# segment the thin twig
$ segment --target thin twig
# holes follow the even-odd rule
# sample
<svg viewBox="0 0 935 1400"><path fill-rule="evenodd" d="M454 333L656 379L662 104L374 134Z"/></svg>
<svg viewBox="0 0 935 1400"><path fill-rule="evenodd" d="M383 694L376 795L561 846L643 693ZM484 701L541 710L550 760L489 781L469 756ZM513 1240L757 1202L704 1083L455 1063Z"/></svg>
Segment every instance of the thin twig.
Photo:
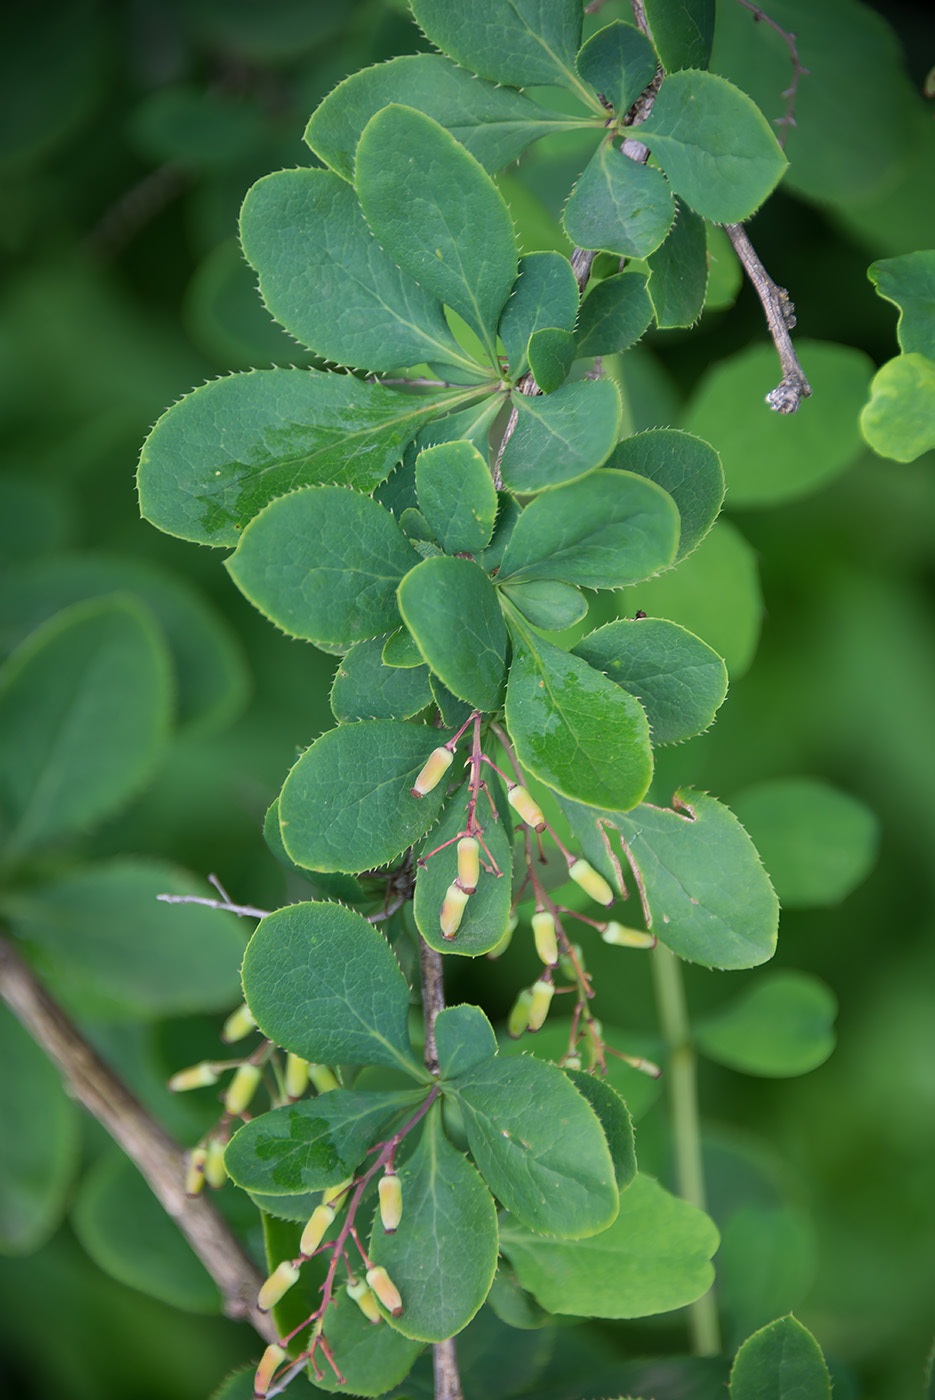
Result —
<svg viewBox="0 0 935 1400"><path fill-rule="evenodd" d="M169 904L194 904L221 911L233 913L241 917L248 917L260 919L267 917L271 911L266 910L246 905L238 905L227 899L219 899L190 895L181 895L162 893L156 896L157 900Z"/></svg>
<svg viewBox="0 0 935 1400"><path fill-rule="evenodd" d="M796 322L795 309L786 289L778 285L768 274L742 225L728 224L723 226L762 304L771 336L778 354L783 377L779 385L766 396L766 401L774 411L784 414L795 413L803 399L811 396L812 390L795 352L790 333Z"/></svg>
<svg viewBox="0 0 935 1400"><path fill-rule="evenodd" d="M277 1341L273 1320L257 1310L256 1298L262 1279L225 1223L206 1198L185 1196L185 1154L120 1081L40 984L10 943L0 938L0 995L29 1033L61 1071L68 1091L97 1119L136 1166L165 1210L180 1230L220 1290L224 1313L231 1318L248 1321L266 1342Z"/></svg>
<svg viewBox="0 0 935 1400"><path fill-rule="evenodd" d="M772 122L781 128L778 140L780 147L784 147L790 128L796 125L795 116L795 107L799 82L801 77L810 75L810 70L802 65L796 42L797 35L793 32L784 30L773 18L750 0L737 0L741 5L753 14L754 22L764 22L784 41L788 48L793 67L793 76L791 85L780 94L787 100L786 113Z"/></svg>

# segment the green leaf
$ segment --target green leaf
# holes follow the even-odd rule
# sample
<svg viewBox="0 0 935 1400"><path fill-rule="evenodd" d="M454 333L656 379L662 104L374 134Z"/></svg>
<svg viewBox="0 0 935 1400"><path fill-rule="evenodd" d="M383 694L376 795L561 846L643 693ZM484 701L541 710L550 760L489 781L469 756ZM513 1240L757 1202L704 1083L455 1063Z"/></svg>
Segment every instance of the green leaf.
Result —
<svg viewBox="0 0 935 1400"><path fill-rule="evenodd" d="M421 452L416 462L416 476L419 504L445 554L480 553L490 541L497 510L497 497L486 458L470 442L459 441L437 445Z"/></svg>
<svg viewBox="0 0 935 1400"><path fill-rule="evenodd" d="M566 1069L566 1073L574 1086L588 1102L601 1123L614 1166L615 1176L618 1188L621 1192L630 1185L636 1176L637 1166L632 1123L624 1101L610 1084L593 1074L582 1071Z"/></svg>
<svg viewBox="0 0 935 1400"><path fill-rule="evenodd" d="M0 1061L9 1068L0 1079L0 1114L6 1127L0 1138L0 1255L25 1255L41 1247L57 1228L65 1212L73 1176L78 1165L79 1129L77 1105L65 1092L58 1070L6 1007L0 1005Z"/></svg>
<svg viewBox="0 0 935 1400"><path fill-rule="evenodd" d="M706 640L725 661L732 678L736 680L748 667L756 650L763 610L756 555L742 535L728 521L719 521L698 549L676 569L632 588L620 610L631 614L639 609L653 616L670 618Z"/></svg>
<svg viewBox="0 0 935 1400"><path fill-rule="evenodd" d="M597 282L582 302L578 325L578 354L582 356L613 354L624 350L639 340L653 319L654 309L647 288L646 275L626 270Z"/></svg>
<svg viewBox="0 0 935 1400"><path fill-rule="evenodd" d="M562 631L572 626L587 614L589 604L578 589L567 584L550 580L533 580L528 582L504 585L503 594L525 618L535 626L547 631Z"/></svg>
<svg viewBox="0 0 935 1400"><path fill-rule="evenodd" d="M245 939L236 916L196 905L173 906L157 900L162 893L205 896L208 884L167 863L123 857L109 862L81 867L50 880L0 896L0 904L52 993L76 1014L104 1021L122 1021L222 1009L233 1004L239 993L239 970Z"/></svg>
<svg viewBox="0 0 935 1400"><path fill-rule="evenodd" d="M529 341L528 354L530 368L538 386L543 393L552 393L563 384L576 357L577 349L575 337L571 331L554 328L544 328L534 332Z"/></svg>
<svg viewBox="0 0 935 1400"><path fill-rule="evenodd" d="M577 91L581 86L574 73L574 57L580 43L583 10L577 0L479 0L474 0L469 9L451 6L447 0L411 0L413 15L430 40L461 64L493 82L519 87L541 84L569 87Z"/></svg>
<svg viewBox="0 0 935 1400"><path fill-rule="evenodd" d="M286 1105L255 1117L235 1132L225 1151L225 1165L231 1178L243 1189L275 1196L316 1191L334 1185L352 1175L377 1137L406 1109L414 1110L425 1091L383 1093L336 1089L315 1098Z"/></svg>
<svg viewBox="0 0 935 1400"><path fill-rule="evenodd" d="M274 369L231 376L203 385L171 407L156 424L143 447L137 476L142 516L163 531L194 542L223 547L236 546L243 527L273 499L304 485L323 481L367 491L387 477L408 441L429 417L437 415L444 400L409 397L347 375L293 369Z"/></svg>
<svg viewBox="0 0 935 1400"><path fill-rule="evenodd" d="M331 707L336 719L341 723L373 719L408 719L432 702L428 668L423 665L407 668L389 666L384 663L382 654L386 638L380 636L353 646L338 664L331 692Z"/></svg>
<svg viewBox="0 0 935 1400"><path fill-rule="evenodd" d="M377 1216L369 1246L372 1260L386 1269L400 1293L405 1311L391 1322L394 1329L419 1341L440 1342L460 1332L477 1312L486 1297L496 1271L498 1251L497 1213L492 1197L474 1167L447 1140L442 1130L440 1108L436 1105L427 1117L421 1140L409 1161L399 1170L403 1205L402 1218L395 1233L386 1234Z"/></svg>
<svg viewBox="0 0 935 1400"><path fill-rule="evenodd" d="M212 1392L208 1400L253 1400L256 1369L254 1365L236 1371L229 1375L218 1389Z"/></svg>
<svg viewBox="0 0 935 1400"><path fill-rule="evenodd" d="M345 903L361 902L365 897L363 888L359 881L347 874L325 873L302 868L293 861L286 851L282 838L279 809L278 795L265 814L263 834L267 845L280 864L287 870L311 884L316 898L333 898Z"/></svg>
<svg viewBox="0 0 935 1400"><path fill-rule="evenodd" d="M502 699L506 665L507 634L496 593L482 568L471 560L439 556L425 560L409 572L398 587L399 609L426 662L452 693L480 711L497 710Z"/></svg>
<svg viewBox="0 0 935 1400"><path fill-rule="evenodd" d="M708 1290L715 1274L709 1261L718 1246L718 1232L709 1217L695 1207L669 1194L651 1178L640 1174L621 1196L619 1213L608 1229L572 1244L536 1236L510 1220L501 1228L501 1247L521 1282L549 1312L603 1318L636 1318L667 1312L696 1300Z"/></svg>
<svg viewBox="0 0 935 1400"><path fill-rule="evenodd" d="M484 822L483 840L501 875L487 871L482 864L476 892L468 899L459 928L452 939L444 939L440 926L440 914L446 891L458 874L457 842L452 840L465 830L469 789L466 783L447 803L439 823L429 831L419 852L420 861L446 842L454 841L417 870L413 912L419 930L428 945L443 953L476 956L491 950L504 937L509 921L512 893L512 830L494 818L486 798L481 795L477 813L478 820ZM481 847L480 859L489 864L488 858ZM487 781L493 787L495 780L491 777Z"/></svg>
<svg viewBox="0 0 935 1400"><path fill-rule="evenodd" d="M336 1291L336 1305L328 1310L326 1337L344 1381L339 1382L324 1358L320 1358L321 1373L315 1376L309 1367L308 1376L320 1390L366 1397L382 1395L404 1381L423 1345L405 1337L393 1327L384 1324L372 1325L342 1287Z"/></svg>
<svg viewBox="0 0 935 1400"><path fill-rule="evenodd" d="M830 1400L831 1392L830 1378L820 1348L811 1333L791 1315L771 1323L747 1339L737 1353L730 1377L730 1400Z"/></svg>
<svg viewBox="0 0 935 1400"><path fill-rule="evenodd" d="M508 209L490 177L444 128L427 116L403 106L390 105L370 119L357 149L356 172L358 192L365 216L384 251L429 292L456 311L481 338L495 363L495 334L498 320L517 274L516 241Z"/></svg>
<svg viewBox="0 0 935 1400"><path fill-rule="evenodd" d="M435 1020L435 1033L441 1079L449 1079L464 1073L497 1054L497 1042L491 1025L480 1008L470 1005L459 1005L443 1009Z"/></svg>
<svg viewBox="0 0 935 1400"><path fill-rule="evenodd" d="M785 778L764 782L744 790L733 802L734 810L761 852L784 908L807 908L838 904L867 877L875 863L880 835L879 822L871 810L855 798L815 778Z"/></svg>
<svg viewBox="0 0 935 1400"><path fill-rule="evenodd" d="M245 953L243 968L244 994L263 1034L290 1051L314 1063L386 1065L420 1076L410 1048L408 1032L409 987L383 935L360 915L340 905L328 903L297 903L274 912L262 920Z"/></svg>
<svg viewBox="0 0 935 1400"><path fill-rule="evenodd" d="M775 950L778 924L778 901L751 841L731 811L708 795L685 789L674 794L672 811L644 803L631 813L597 812L562 802L586 858L620 889L620 881L610 857L607 835L612 827L619 833L621 850L637 884L646 924L666 946L683 959L722 969L754 967L769 959Z"/></svg>
<svg viewBox="0 0 935 1400"><path fill-rule="evenodd" d="M498 333L507 353L511 377L516 381L528 367L527 348L531 336L538 330L553 327L570 331L574 329L579 300L579 290L569 260L557 252L537 252L526 255L519 260L517 280L501 314Z"/></svg>
<svg viewBox="0 0 935 1400"><path fill-rule="evenodd" d="M417 504L415 492L415 462L422 451L438 444L461 440L471 442L483 456L489 457L489 430L503 406L502 394L498 391L476 403L469 408L450 413L426 423L406 449L404 458L407 468L411 462L411 475L412 497L404 503L413 507ZM402 506L383 501L397 516Z"/></svg>
<svg viewBox="0 0 935 1400"><path fill-rule="evenodd" d="M860 413L860 426L864 437L872 449L880 455L902 462L914 461L924 453L935 448L935 360L917 353L898 355L884 364L874 377L870 389L870 399Z"/></svg>
<svg viewBox="0 0 935 1400"><path fill-rule="evenodd" d="M419 555L425 559L441 552L435 540L434 534L426 518L418 509L408 508L402 512L398 521L400 528Z"/></svg>
<svg viewBox="0 0 935 1400"><path fill-rule="evenodd" d="M430 680L433 697L445 728L451 730L460 729L470 716L472 712L471 707L453 695L442 683L438 678L430 673Z"/></svg>
<svg viewBox="0 0 935 1400"><path fill-rule="evenodd" d="M825 1062L836 1044L833 1024L837 1009L836 998L823 981L808 973L787 970L765 975L723 1008L700 1020L695 1027L695 1038L701 1052L717 1062L744 1073L770 1077L794 1076L809 1072Z"/></svg>
<svg viewBox="0 0 935 1400"><path fill-rule="evenodd" d="M897 335L900 348L904 353L917 353L935 361L935 250L913 252L893 258L878 260L868 268L868 277L875 286L879 295L897 306L900 312L897 327Z"/></svg>
<svg viewBox="0 0 935 1400"><path fill-rule="evenodd" d="M666 72L687 68L706 69L709 63L715 27L716 7L714 0L650 0L645 0L644 7L653 43Z"/></svg>
<svg viewBox="0 0 935 1400"><path fill-rule="evenodd" d="M425 664L418 647L407 628L401 626L387 637L382 648L382 660L386 666L404 669L422 668Z"/></svg>
<svg viewBox="0 0 935 1400"><path fill-rule="evenodd" d="M491 542L482 557L481 562L486 571L493 575L499 570L505 550L522 510L514 496L508 492L498 492L498 513Z"/></svg>
<svg viewBox="0 0 935 1400"><path fill-rule="evenodd" d="M514 638L514 656L507 689L506 720L521 765L558 792L582 802L617 810L633 807L644 797L653 773L648 722L638 702L584 661L524 632Z"/></svg>
<svg viewBox="0 0 935 1400"><path fill-rule="evenodd" d="M610 380L574 382L563 386L550 395L531 397L515 392L510 397L519 416L517 425L504 450L501 463L503 482L509 489L518 493L533 493L580 477L603 463L616 442L620 424L621 408L618 389Z"/></svg>
<svg viewBox="0 0 935 1400"><path fill-rule="evenodd" d="M101 1156L83 1180L71 1212L71 1221L79 1240L94 1262L120 1283L176 1307L198 1313L219 1313L221 1300L215 1283L132 1163L119 1152L110 1149Z"/></svg>
<svg viewBox="0 0 935 1400"><path fill-rule="evenodd" d="M781 179L788 164L769 125L751 98L727 81L704 71L690 69L673 73L663 81L650 114L640 126L639 135L665 173L672 188L698 215L717 223L737 223L751 216Z"/></svg>
<svg viewBox="0 0 935 1400"><path fill-rule="evenodd" d="M706 374L687 409L685 429L711 442L720 454L732 507L764 506L799 498L817 489L849 467L864 450L857 419L866 398L873 368L865 355L852 347L800 339L795 346L814 394L795 416L764 411L763 398L777 382L777 364L772 346L758 345L720 362Z"/></svg>
<svg viewBox="0 0 935 1400"><path fill-rule="evenodd" d="M590 633L575 646L572 653L581 657L639 700L646 712L654 746L685 740L709 728L727 693L727 669L721 658L701 640L676 624L660 619L645 618L636 620L620 619Z"/></svg>
<svg viewBox="0 0 935 1400"><path fill-rule="evenodd" d="M688 327L698 320L704 307L708 276L707 236L704 220L676 200L676 218L666 240L647 260L651 275L648 286L648 293L654 309L656 322L659 328Z"/></svg>
<svg viewBox="0 0 935 1400"><path fill-rule="evenodd" d="M643 258L662 244L674 218L675 208L669 184L659 170L640 163L623 153L608 139L603 142L579 178L565 206L562 223L569 238L581 248L604 250L626 257Z"/></svg>
<svg viewBox="0 0 935 1400"><path fill-rule="evenodd" d="M411 796L410 789L432 750L447 738L444 732L421 725L379 720L339 727L322 735L297 761L286 780L280 796L280 820L285 850L296 863L309 869L355 873L389 863L423 836L436 818L445 794L444 782L420 800Z"/></svg>
<svg viewBox="0 0 935 1400"><path fill-rule="evenodd" d="M656 76L657 59L651 41L632 25L616 20L591 36L578 53L576 63L578 73L610 106L614 113L624 114Z"/></svg>
<svg viewBox="0 0 935 1400"><path fill-rule="evenodd" d="M385 632L399 624L395 589L417 557L388 511L367 496L334 486L307 487L271 502L243 531L238 549L224 564L238 587L257 608L290 635L325 644L346 645Z"/></svg>
<svg viewBox="0 0 935 1400"><path fill-rule="evenodd" d="M532 142L565 124L560 114L542 107L520 93L483 81L442 55L422 53L397 57L358 72L341 82L320 104L309 121L304 138L311 149L345 180L354 181L354 156L361 133L375 113L393 102L402 102L441 124L490 174L515 160Z"/></svg>
<svg viewBox="0 0 935 1400"><path fill-rule="evenodd" d="M605 464L609 468L630 471L654 481L671 495L679 511L680 533L676 563L690 554L706 536L717 518L724 496L724 475L717 452L705 441L688 433L673 429L653 429L626 438L617 445Z"/></svg>
<svg viewBox="0 0 935 1400"><path fill-rule="evenodd" d="M450 332L439 300L415 282L380 246L365 222L352 187L335 173L317 168L278 171L263 178L248 191L240 216L240 234L244 254L259 276L260 293L269 311L290 334L326 359L375 371L386 371L431 360L461 364L470 363Z"/></svg>
<svg viewBox="0 0 935 1400"><path fill-rule="evenodd" d="M629 1065L617 1055L608 1054L606 1058L606 1078L601 1081L613 1087L625 1103L633 1120L637 1121L645 1115L659 1097L662 1090L662 1080L651 1078ZM550 1013L548 1020L541 1030L533 1035L526 1035L518 1040L504 1039L499 1052L503 1055L532 1055L559 1065L568 1052L573 1028L571 1018ZM643 1047L639 1038L604 1022L603 1033L608 1047L626 1054L638 1054Z"/></svg>
<svg viewBox="0 0 935 1400"><path fill-rule="evenodd" d="M553 579L593 589L616 588L648 577L670 566L675 561L679 532L678 511L672 499L662 488L640 476L617 471L600 470L541 495L526 506L510 538L498 576L498 582L524 582L538 578Z"/></svg>
<svg viewBox="0 0 935 1400"><path fill-rule="evenodd" d="M606 1228L616 1215L618 1196L613 1166L604 1134L593 1111L562 1071L532 1058L497 1058L490 1059L457 1079L451 1086L462 1112L469 1148L481 1173L495 1195L519 1222L533 1230L564 1239L578 1239Z"/></svg>
<svg viewBox="0 0 935 1400"><path fill-rule="evenodd" d="M0 824L6 862L11 863L29 852L78 834L122 809L150 777L162 753L169 724L171 681L164 643L148 612L130 599L119 595L73 605L46 622L18 648L0 670Z"/></svg>
<svg viewBox="0 0 935 1400"><path fill-rule="evenodd" d="M490 1308L502 1322L511 1328L522 1330L536 1330L547 1326L552 1316L537 1304L533 1296L521 1288L505 1259L501 1259L487 1302Z"/></svg>

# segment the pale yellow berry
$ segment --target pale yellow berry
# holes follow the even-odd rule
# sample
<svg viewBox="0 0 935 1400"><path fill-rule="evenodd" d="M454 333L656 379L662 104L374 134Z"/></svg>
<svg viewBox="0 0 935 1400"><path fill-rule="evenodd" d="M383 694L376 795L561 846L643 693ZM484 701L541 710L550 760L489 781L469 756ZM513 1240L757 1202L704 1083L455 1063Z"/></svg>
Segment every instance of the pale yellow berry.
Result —
<svg viewBox="0 0 935 1400"><path fill-rule="evenodd" d="M346 1198L350 1188L353 1184L354 1178L352 1177L324 1189L322 1193L322 1205L333 1206L340 1210L346 1203Z"/></svg>
<svg viewBox="0 0 935 1400"><path fill-rule="evenodd" d="M315 1253L322 1241L327 1231L333 1223L337 1213L332 1205L320 1204L312 1213L303 1231L300 1241L300 1252L304 1257L309 1257Z"/></svg>
<svg viewBox="0 0 935 1400"><path fill-rule="evenodd" d="M534 935L536 951L542 962L549 966L553 966L558 961L558 950L555 919L549 911L538 911L532 915L532 924Z"/></svg>
<svg viewBox="0 0 935 1400"><path fill-rule="evenodd" d="M568 1070L576 1071L580 1071L582 1067L581 1056L576 1053L566 1056L562 1063L562 1067Z"/></svg>
<svg viewBox="0 0 935 1400"><path fill-rule="evenodd" d="M306 1091L309 1081L309 1065L307 1061L291 1052L287 1054L284 1075L284 1087L288 1098L294 1101L300 1098Z"/></svg>
<svg viewBox="0 0 935 1400"><path fill-rule="evenodd" d="M456 884L452 883L447 890L440 913L440 924L442 935L445 939L453 939L461 923L464 910L467 904L469 895Z"/></svg>
<svg viewBox="0 0 935 1400"><path fill-rule="evenodd" d="M385 1233L394 1233L399 1226L402 1216L402 1194L400 1178L397 1174L388 1172L381 1179L378 1186L381 1220Z"/></svg>
<svg viewBox="0 0 935 1400"><path fill-rule="evenodd" d="M260 1400L267 1395L275 1373L280 1366L289 1358L286 1350L275 1344L271 1344L266 1349L257 1368L254 1381L254 1396Z"/></svg>
<svg viewBox="0 0 935 1400"><path fill-rule="evenodd" d="M604 942L612 945L640 949L646 949L654 947L657 940L653 934L627 927L615 921L610 921L601 927L601 935Z"/></svg>
<svg viewBox="0 0 935 1400"><path fill-rule="evenodd" d="M194 1148L188 1153L185 1178L185 1192L187 1196L194 1197L201 1193L205 1184L206 1174L207 1150L203 1147L199 1146Z"/></svg>
<svg viewBox="0 0 935 1400"><path fill-rule="evenodd" d="M479 843L474 837L465 837L459 840L457 849L458 861L458 882L463 891L468 894L475 893L479 877Z"/></svg>
<svg viewBox="0 0 935 1400"><path fill-rule="evenodd" d="M377 1266L367 1270L366 1280L375 1295L393 1317L400 1317L403 1311L403 1306L400 1294L390 1278L385 1268Z"/></svg>
<svg viewBox="0 0 935 1400"><path fill-rule="evenodd" d="M168 1088L173 1092L182 1092L216 1084L219 1076L217 1068L209 1062L201 1062L176 1073L168 1080Z"/></svg>
<svg viewBox="0 0 935 1400"><path fill-rule="evenodd" d="M286 1260L280 1263L270 1276L266 1279L259 1291L257 1302L258 1309L262 1312L269 1312L284 1295L298 1280L300 1276L300 1269L290 1261Z"/></svg>
<svg viewBox="0 0 935 1400"><path fill-rule="evenodd" d="M540 808L526 788L520 785L516 785L508 790L508 800L510 804L524 821L538 832L544 831L546 825L545 818Z"/></svg>
<svg viewBox="0 0 935 1400"><path fill-rule="evenodd" d="M323 1094L331 1091L339 1087L339 1082L331 1068L325 1065L310 1063L308 1067L309 1077L313 1086L318 1094Z"/></svg>
<svg viewBox="0 0 935 1400"><path fill-rule="evenodd" d="M533 984L529 1009L528 1024L529 1030L533 1032L538 1031L544 1023L548 1013L554 993L554 987L552 983L543 979L539 979Z"/></svg>
<svg viewBox="0 0 935 1400"><path fill-rule="evenodd" d="M208 1185L216 1190L221 1188L227 1182L227 1173L225 1165L225 1143L214 1137L207 1145L207 1157L205 1165L205 1177Z"/></svg>
<svg viewBox="0 0 935 1400"><path fill-rule="evenodd" d="M439 783L453 761L453 753L445 747L441 746L434 749L418 775L410 792L413 797L420 798L432 791Z"/></svg>
<svg viewBox="0 0 935 1400"><path fill-rule="evenodd" d="M529 1027L529 1014L532 1001L532 992L528 988L521 991L509 1014L507 1025L508 1034L514 1039L519 1039Z"/></svg>
<svg viewBox="0 0 935 1400"><path fill-rule="evenodd" d="M233 1116L239 1115L248 1107L259 1084L261 1077L261 1068L253 1064L245 1064L238 1068L228 1087L224 1102L226 1111Z"/></svg>
<svg viewBox="0 0 935 1400"><path fill-rule="evenodd" d="M234 1043L246 1037L256 1026L256 1021L247 1005L244 1003L227 1017L221 1032L221 1039L227 1043Z"/></svg>
<svg viewBox="0 0 935 1400"><path fill-rule="evenodd" d="M569 868L569 875L589 896L599 903L610 906L614 899L614 893L609 884L586 860L580 858L572 862Z"/></svg>
<svg viewBox="0 0 935 1400"><path fill-rule="evenodd" d="M383 1320L374 1294L366 1282L362 1280L350 1279L347 1285L348 1296L356 1303L364 1315L373 1324L377 1324Z"/></svg>

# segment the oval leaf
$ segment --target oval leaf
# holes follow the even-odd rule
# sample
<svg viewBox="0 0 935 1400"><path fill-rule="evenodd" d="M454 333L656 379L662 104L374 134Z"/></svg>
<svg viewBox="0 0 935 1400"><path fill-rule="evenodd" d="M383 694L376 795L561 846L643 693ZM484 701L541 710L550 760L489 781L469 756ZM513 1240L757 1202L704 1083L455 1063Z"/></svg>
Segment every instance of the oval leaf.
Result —
<svg viewBox="0 0 935 1400"><path fill-rule="evenodd" d="M428 668L423 665L407 668L389 666L383 660L382 653L386 638L380 636L353 646L341 660L336 671L330 697L332 711L340 724L368 719L406 719L422 710L432 699Z"/></svg>
<svg viewBox="0 0 935 1400"><path fill-rule="evenodd" d="M745 1073L769 1077L780 1077L804 1074L824 1063L834 1048L835 1036L832 1028L837 1008L836 998L824 982L810 974L789 970L763 977L722 1010L699 1021L695 1028L695 1037L700 1050L711 1059Z"/></svg>
<svg viewBox="0 0 935 1400"><path fill-rule="evenodd" d="M654 307L649 295L646 276L629 270L598 281L582 302L577 331L579 356L609 355L623 351L639 340L653 319Z"/></svg>
<svg viewBox="0 0 935 1400"><path fill-rule="evenodd" d="M820 1348L812 1335L791 1315L771 1323L747 1339L738 1351L730 1376L730 1400L831 1400L831 1386L829 1374Z"/></svg>
<svg viewBox="0 0 935 1400"><path fill-rule="evenodd" d="M473 560L439 556L425 560L405 576L398 590L399 609L426 662L453 694L480 711L494 711L501 703L506 668L507 634L496 592L483 570Z"/></svg>
<svg viewBox="0 0 935 1400"><path fill-rule="evenodd" d="M564 385L550 395L530 397L514 392L511 398L518 415L517 425L504 450L501 465L503 483L515 493L532 493L575 479L600 466L609 455L617 439L621 414L619 391L611 380L585 381Z"/></svg>
<svg viewBox="0 0 935 1400"><path fill-rule="evenodd" d="M473 555L481 552L490 541L497 510L497 495L486 458L469 441L439 443L421 452L416 462L416 480L419 505L434 532L435 537L445 554L468 553Z"/></svg>
<svg viewBox="0 0 935 1400"><path fill-rule="evenodd" d="M411 6L415 19L429 38L461 65L497 83L518 87L540 84L580 87L574 72L574 58L580 42L582 14L578 0L552 0L545 6L538 0L474 0L469 9L453 8L447 0L414 0Z"/></svg>
<svg viewBox="0 0 935 1400"><path fill-rule="evenodd" d="M608 140L604 141L578 180L564 209L563 222L568 237L579 247L607 251L623 257L642 258L661 246L676 215L672 192L660 171L632 159Z"/></svg>
<svg viewBox="0 0 935 1400"><path fill-rule="evenodd" d="M520 259L517 278L500 318L498 334L506 350L512 378L517 380L528 366L527 348L531 336L541 329L560 328L570 332L574 329L579 301L579 290L569 260L556 252L538 252L525 255Z"/></svg>
<svg viewBox="0 0 935 1400"><path fill-rule="evenodd" d="M680 532L676 563L690 554L706 536L717 518L725 493L724 475L718 454L710 444L698 437L676 429L652 429L626 438L616 446L605 464L609 468L629 471L654 481L671 495L679 511Z"/></svg>

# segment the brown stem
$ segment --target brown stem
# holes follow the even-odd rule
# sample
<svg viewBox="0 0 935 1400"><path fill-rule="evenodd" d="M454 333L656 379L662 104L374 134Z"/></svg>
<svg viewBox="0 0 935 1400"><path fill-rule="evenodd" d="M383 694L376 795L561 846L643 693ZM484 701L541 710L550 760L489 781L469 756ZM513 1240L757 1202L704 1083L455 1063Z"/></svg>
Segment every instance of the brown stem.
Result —
<svg viewBox="0 0 935 1400"><path fill-rule="evenodd" d="M434 1345L433 1352L435 1387L435 1400L463 1400L463 1395L457 1361L454 1339L450 1339Z"/></svg>
<svg viewBox="0 0 935 1400"><path fill-rule="evenodd" d="M184 1191L185 1162L183 1152L102 1060L40 984L10 943L0 938L0 995L30 1034L60 1070L70 1093L97 1119L138 1168L146 1182L218 1286L226 1316L248 1321L266 1342L277 1341L274 1322L255 1307L261 1277L213 1206L203 1197L189 1198Z"/></svg>
<svg viewBox="0 0 935 1400"><path fill-rule="evenodd" d="M774 411L784 414L795 413L803 399L811 396L812 390L796 355L790 333L796 322L794 306L785 288L778 286L768 274L741 224L728 224L723 226L762 304L771 336L778 354L783 377L779 385L766 396L766 401Z"/></svg>

